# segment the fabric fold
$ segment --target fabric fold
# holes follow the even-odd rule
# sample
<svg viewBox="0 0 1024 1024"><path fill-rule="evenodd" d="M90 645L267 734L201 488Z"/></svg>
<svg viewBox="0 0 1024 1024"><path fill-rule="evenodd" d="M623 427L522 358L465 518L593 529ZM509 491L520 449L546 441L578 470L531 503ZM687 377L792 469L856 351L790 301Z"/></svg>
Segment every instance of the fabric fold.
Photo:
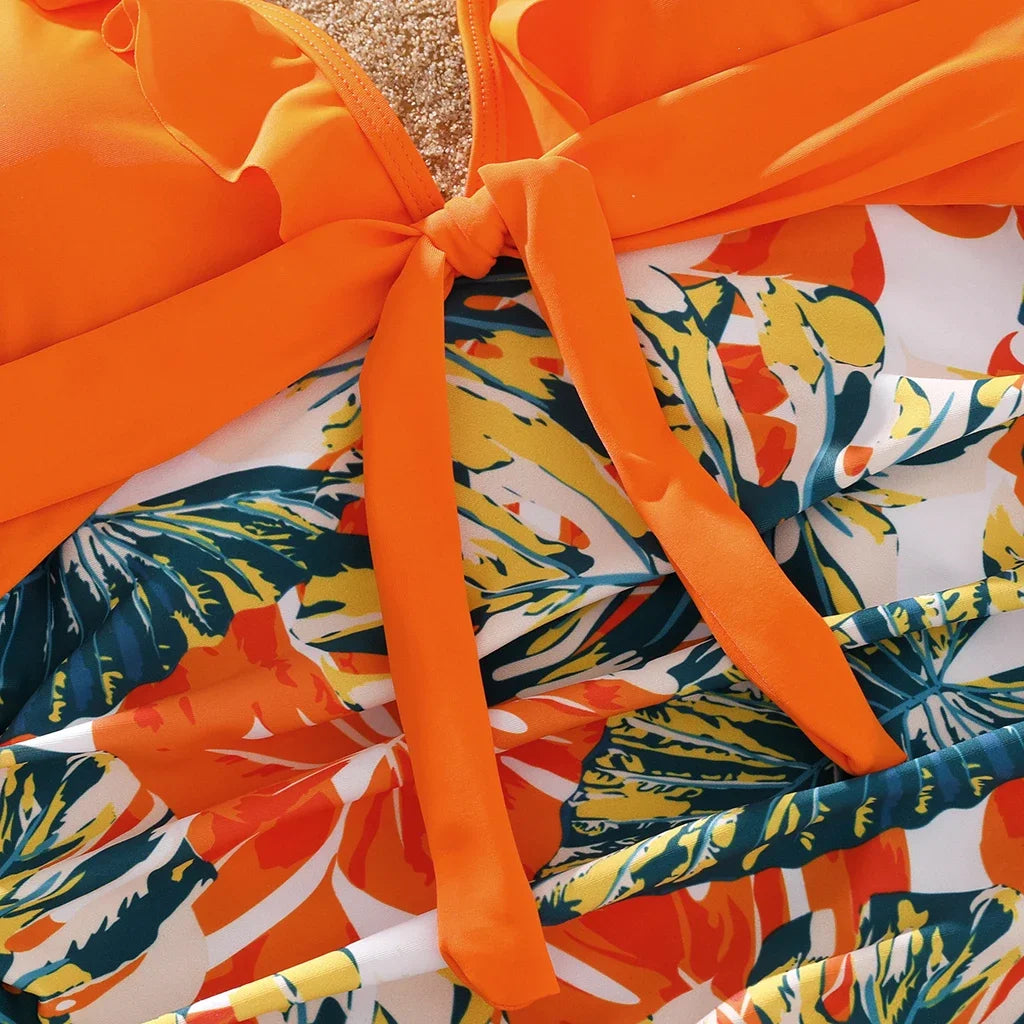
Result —
<svg viewBox="0 0 1024 1024"><path fill-rule="evenodd" d="M788 580L748 518L674 436L661 413L629 313L603 211L588 169L560 156L482 168L484 188L429 218L385 304L362 374L367 521L393 681L409 748L437 880L439 943L448 964L492 1005L507 1009L528 1004L558 990L503 802L465 587L446 395L443 302L455 273L483 277L502 250L506 231L524 260L536 296L587 411L629 497L654 532L706 621L733 662L793 719L828 757L853 774L884 770L906 758L874 716L828 626Z"/></svg>
<svg viewBox="0 0 1024 1024"><path fill-rule="evenodd" d="M70 534L105 497L133 473L174 456L336 354L364 340L373 330L387 293L413 243L412 228L372 221L338 221L307 233L234 270L99 328L0 366L0 404L11 423L20 424L16 443L0 446L0 480L18 485L0 487L0 592L6 592L58 540ZM89 422L87 453L73 460L63 459L68 422L76 429ZM333 264L339 253L360 254L346 273L339 274Z"/></svg>
<svg viewBox="0 0 1024 1024"><path fill-rule="evenodd" d="M741 0L688 6L684 18L673 5L654 0L639 0L626 6L615 0L462 0L466 22L486 27L485 40L467 38L470 61L482 59L474 51L489 45L493 95L477 109L478 137L501 135L505 159L537 156L598 121L653 98L693 84L908 5L911 0L852 0L839 4L791 0L755 8ZM487 159L473 161L471 181ZM566 38L574 40L571 49L563 45ZM641 63L633 58L638 52L645 56ZM477 156L491 155L482 146Z"/></svg>
<svg viewBox="0 0 1024 1024"><path fill-rule="evenodd" d="M235 181L249 169L267 173L281 199L281 238L285 241L330 221L356 217L375 217L402 222L418 220L442 200L393 113L359 78L363 75L340 51L332 54L318 45L311 26L295 31L291 13L270 4L210 0L122 0L107 13L101 29L107 48L133 62L141 90L167 132L226 181ZM361 183L357 189L338 187L342 169L347 180ZM246 46L233 45L242 37Z"/></svg>
<svg viewBox="0 0 1024 1024"><path fill-rule="evenodd" d="M443 302L453 278L449 262L428 236L419 239L388 297L362 372L367 520L393 683L407 740L436 877L439 945L446 960L461 979L493 1005L508 1009L524 1006L558 990L528 882L518 857L495 760L481 673L463 579L458 513L450 450L445 371Z"/></svg>

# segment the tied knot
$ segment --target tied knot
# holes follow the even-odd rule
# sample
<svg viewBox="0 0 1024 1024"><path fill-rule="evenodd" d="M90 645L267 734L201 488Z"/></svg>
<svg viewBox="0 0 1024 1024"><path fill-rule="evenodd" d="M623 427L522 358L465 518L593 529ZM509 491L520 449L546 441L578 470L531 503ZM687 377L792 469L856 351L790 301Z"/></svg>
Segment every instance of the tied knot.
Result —
<svg viewBox="0 0 1024 1024"><path fill-rule="evenodd" d="M456 275L480 279L490 271L507 242L507 228L487 187L482 187L470 197L453 197L441 208L427 216L419 225L420 229L443 254Z"/></svg>

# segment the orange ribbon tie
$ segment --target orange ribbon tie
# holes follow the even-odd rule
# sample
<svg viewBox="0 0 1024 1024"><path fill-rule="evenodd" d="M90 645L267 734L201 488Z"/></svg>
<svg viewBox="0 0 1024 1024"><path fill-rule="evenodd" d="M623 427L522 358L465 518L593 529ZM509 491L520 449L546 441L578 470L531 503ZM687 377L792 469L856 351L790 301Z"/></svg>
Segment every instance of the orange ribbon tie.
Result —
<svg viewBox="0 0 1024 1024"><path fill-rule="evenodd" d="M874 717L827 625L783 574L751 522L672 434L658 404L624 296L609 232L589 171L571 160L556 156L482 168L485 189L451 202L419 224L423 232L387 299L362 372L366 509L391 671L435 869L440 947L451 969L494 1006L519 1007L557 990L531 891L519 858L503 799L464 580L446 393L443 304L455 273L482 278L511 239L524 262L536 295L584 405L628 495L656 536L715 636L739 668L796 721L823 753L856 775L900 763L905 757Z"/></svg>

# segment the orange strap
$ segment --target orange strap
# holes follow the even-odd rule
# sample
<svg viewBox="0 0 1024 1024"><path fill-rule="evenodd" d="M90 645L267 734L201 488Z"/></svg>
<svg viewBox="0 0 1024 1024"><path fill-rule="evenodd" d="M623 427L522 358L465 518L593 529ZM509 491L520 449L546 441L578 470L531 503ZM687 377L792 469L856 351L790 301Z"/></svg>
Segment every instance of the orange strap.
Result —
<svg viewBox="0 0 1024 1024"><path fill-rule="evenodd" d="M426 236L416 246L388 298L360 378L363 399L366 512L390 667L435 870L440 950L454 972L493 1005L512 1009L557 991L532 894L517 853L499 779L463 575L458 515L450 451L445 372L443 304L452 276L444 255Z"/></svg>
<svg viewBox="0 0 1024 1024"><path fill-rule="evenodd" d="M404 225L355 220L332 222L304 234L231 271L101 327L0 365L0 411L15 432L9 443L0 444L0 595L7 591L77 527L129 476L179 454L308 372L367 337L376 324L387 291L407 257L417 232ZM353 254L340 274L336 262L345 253Z"/></svg>
<svg viewBox="0 0 1024 1024"><path fill-rule="evenodd" d="M588 415L610 456L628 496L656 536L712 632L735 664L802 728L817 747L848 772L860 774L901 763L905 756L872 714L830 629L784 574L750 520L674 436L660 408L628 309L604 216L589 171L572 161L552 156L526 174L516 165L497 165L481 171L524 261L537 297Z"/></svg>

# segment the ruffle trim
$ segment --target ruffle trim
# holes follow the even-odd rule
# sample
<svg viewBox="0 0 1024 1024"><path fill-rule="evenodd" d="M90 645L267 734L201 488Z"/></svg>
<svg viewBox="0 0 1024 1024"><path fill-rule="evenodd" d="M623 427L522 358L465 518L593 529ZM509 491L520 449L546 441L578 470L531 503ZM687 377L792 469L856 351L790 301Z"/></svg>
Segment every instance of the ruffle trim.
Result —
<svg viewBox="0 0 1024 1024"><path fill-rule="evenodd" d="M225 180L235 181L250 168L266 172L282 202L280 234L283 241L330 221L358 217L410 224L442 205L442 197L408 135L370 80L335 41L295 13L260 0L121 0L107 11L100 30L108 48L134 66L141 91L162 125L174 139ZM40 9L56 11L82 5L89 0L33 0Z"/></svg>

